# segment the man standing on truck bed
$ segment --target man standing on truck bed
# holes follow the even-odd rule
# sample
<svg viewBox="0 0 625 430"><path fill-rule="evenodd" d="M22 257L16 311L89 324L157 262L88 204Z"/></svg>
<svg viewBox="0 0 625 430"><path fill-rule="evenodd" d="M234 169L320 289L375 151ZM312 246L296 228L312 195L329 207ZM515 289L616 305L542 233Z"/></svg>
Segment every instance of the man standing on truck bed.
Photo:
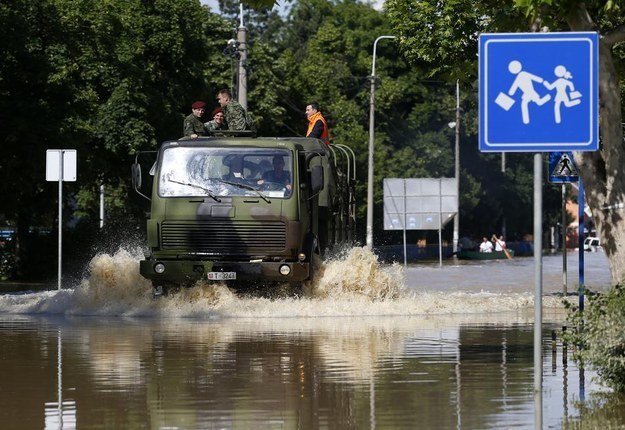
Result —
<svg viewBox="0 0 625 430"><path fill-rule="evenodd" d="M329 140L328 127L325 119L319 110L319 106L317 102L310 102L306 107L305 112L309 121L309 125L307 130L306 137L309 137L321 139L324 143L329 144Z"/></svg>
<svg viewBox="0 0 625 430"><path fill-rule="evenodd" d="M230 91L227 89L223 89L218 92L216 97L224 114L228 130L247 130L247 123L246 119L247 115L245 109L237 102L233 100Z"/></svg>
<svg viewBox="0 0 625 430"><path fill-rule="evenodd" d="M184 136L195 138L199 136L206 135L206 130L204 124L201 120L201 118L204 114L205 108L205 103L202 101L197 101L192 104L192 113L186 117L183 123L183 132Z"/></svg>

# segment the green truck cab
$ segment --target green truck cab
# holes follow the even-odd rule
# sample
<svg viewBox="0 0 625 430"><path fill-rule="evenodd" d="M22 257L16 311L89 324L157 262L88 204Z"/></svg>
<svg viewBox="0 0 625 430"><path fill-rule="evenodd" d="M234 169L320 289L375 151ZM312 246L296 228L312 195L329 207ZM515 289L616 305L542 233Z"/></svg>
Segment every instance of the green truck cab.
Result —
<svg viewBox="0 0 625 430"><path fill-rule="evenodd" d="M156 160L149 172L153 175L151 190L142 193L142 169L138 155L132 169L133 188L152 202L147 222L147 237L149 253L140 263L140 274L152 281L155 296L166 293L169 288L194 284L197 280L224 281L236 286L251 283L286 282L297 286L313 276L314 254L322 254L337 244L354 241L355 219L354 193L355 163L353 151L343 145L327 145L318 139L300 138L263 138L235 136L188 138L163 143L156 155Z"/></svg>

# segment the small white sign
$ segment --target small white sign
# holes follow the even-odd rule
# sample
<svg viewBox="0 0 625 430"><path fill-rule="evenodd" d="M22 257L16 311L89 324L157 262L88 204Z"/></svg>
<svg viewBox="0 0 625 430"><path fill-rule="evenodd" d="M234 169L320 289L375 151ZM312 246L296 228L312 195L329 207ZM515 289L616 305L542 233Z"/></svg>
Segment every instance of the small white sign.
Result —
<svg viewBox="0 0 625 430"><path fill-rule="evenodd" d="M70 149L50 149L46 151L46 181L58 181L60 180L73 182L76 181L77 175L77 154L76 150ZM62 178L60 174L62 168Z"/></svg>

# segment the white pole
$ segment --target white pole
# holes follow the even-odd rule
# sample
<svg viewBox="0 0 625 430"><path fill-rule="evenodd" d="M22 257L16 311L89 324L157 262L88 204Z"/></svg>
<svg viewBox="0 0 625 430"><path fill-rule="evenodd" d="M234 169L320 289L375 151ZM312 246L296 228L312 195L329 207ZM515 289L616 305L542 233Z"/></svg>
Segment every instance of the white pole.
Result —
<svg viewBox="0 0 625 430"><path fill-rule="evenodd" d="M460 108L459 85L459 80L456 81L456 110L455 141L455 168L456 190L456 202L457 212L454 218L453 241L453 252L456 253L459 239L459 202L460 158L460 149L459 145L460 141Z"/></svg>
<svg viewBox="0 0 625 430"><path fill-rule="evenodd" d="M240 54L238 66L238 101L246 111L248 106L247 99L247 31L243 19L243 4L240 2L240 25L237 32L237 40L239 43L239 52Z"/></svg>
<svg viewBox="0 0 625 430"><path fill-rule="evenodd" d="M373 247L373 192L374 170L374 122L375 88L375 64L377 44L380 39L394 39L395 36L384 35L375 39L373 47L371 82L370 107L369 118L369 130L368 163L368 177L367 200L367 214L366 237L366 245L371 251Z"/></svg>
<svg viewBox="0 0 625 430"><path fill-rule="evenodd" d="M442 267L442 179L439 178L439 190L438 194L439 202L439 227L438 231L439 235L439 267Z"/></svg>
<svg viewBox="0 0 625 430"><path fill-rule="evenodd" d="M534 157L534 279L535 283L534 300L534 373L535 429L542 429L542 372L543 368L542 363L542 208L542 155L538 152Z"/></svg>
<svg viewBox="0 0 625 430"><path fill-rule="evenodd" d="M59 153L59 170L58 193L58 266L57 270L58 276L57 289L61 291L62 271L62 188L64 173L64 153L65 153L62 149Z"/></svg>
<svg viewBox="0 0 625 430"><path fill-rule="evenodd" d="M403 179L403 224L403 243L404 263L404 267L408 266L407 265L407 256L406 233L406 198L406 179Z"/></svg>

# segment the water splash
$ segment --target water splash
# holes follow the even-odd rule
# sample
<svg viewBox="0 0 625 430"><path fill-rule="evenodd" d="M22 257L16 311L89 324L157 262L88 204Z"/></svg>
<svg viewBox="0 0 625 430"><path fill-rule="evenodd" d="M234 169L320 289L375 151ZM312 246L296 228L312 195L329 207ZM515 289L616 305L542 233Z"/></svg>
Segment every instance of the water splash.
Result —
<svg viewBox="0 0 625 430"><path fill-rule="evenodd" d="M139 261L144 257L140 248L121 248L113 254L102 253L95 256L89 264L89 277L73 288L64 290L16 295L0 295L0 312L15 314L49 314L184 318L216 319L229 318L275 318L379 316L411 316L475 314L490 314L503 312L532 313L534 299L531 293L507 293L447 291L407 288L404 269L398 265L383 265L368 248L352 247L319 264L313 280L305 284L303 294L295 295L284 285L270 286L261 294L243 293L231 290L223 283L198 282L192 288L184 288L165 297L153 299L151 283L139 274ZM543 300L543 308L564 315L561 298L545 296Z"/></svg>
<svg viewBox="0 0 625 430"><path fill-rule="evenodd" d="M365 297L375 301L398 298L405 290L403 268L397 264L387 267L381 266L375 254L366 247L352 247L344 250L334 257L326 262L316 261L317 271L312 281L305 285L305 292L307 296L318 298L340 297L347 298L351 296Z"/></svg>

